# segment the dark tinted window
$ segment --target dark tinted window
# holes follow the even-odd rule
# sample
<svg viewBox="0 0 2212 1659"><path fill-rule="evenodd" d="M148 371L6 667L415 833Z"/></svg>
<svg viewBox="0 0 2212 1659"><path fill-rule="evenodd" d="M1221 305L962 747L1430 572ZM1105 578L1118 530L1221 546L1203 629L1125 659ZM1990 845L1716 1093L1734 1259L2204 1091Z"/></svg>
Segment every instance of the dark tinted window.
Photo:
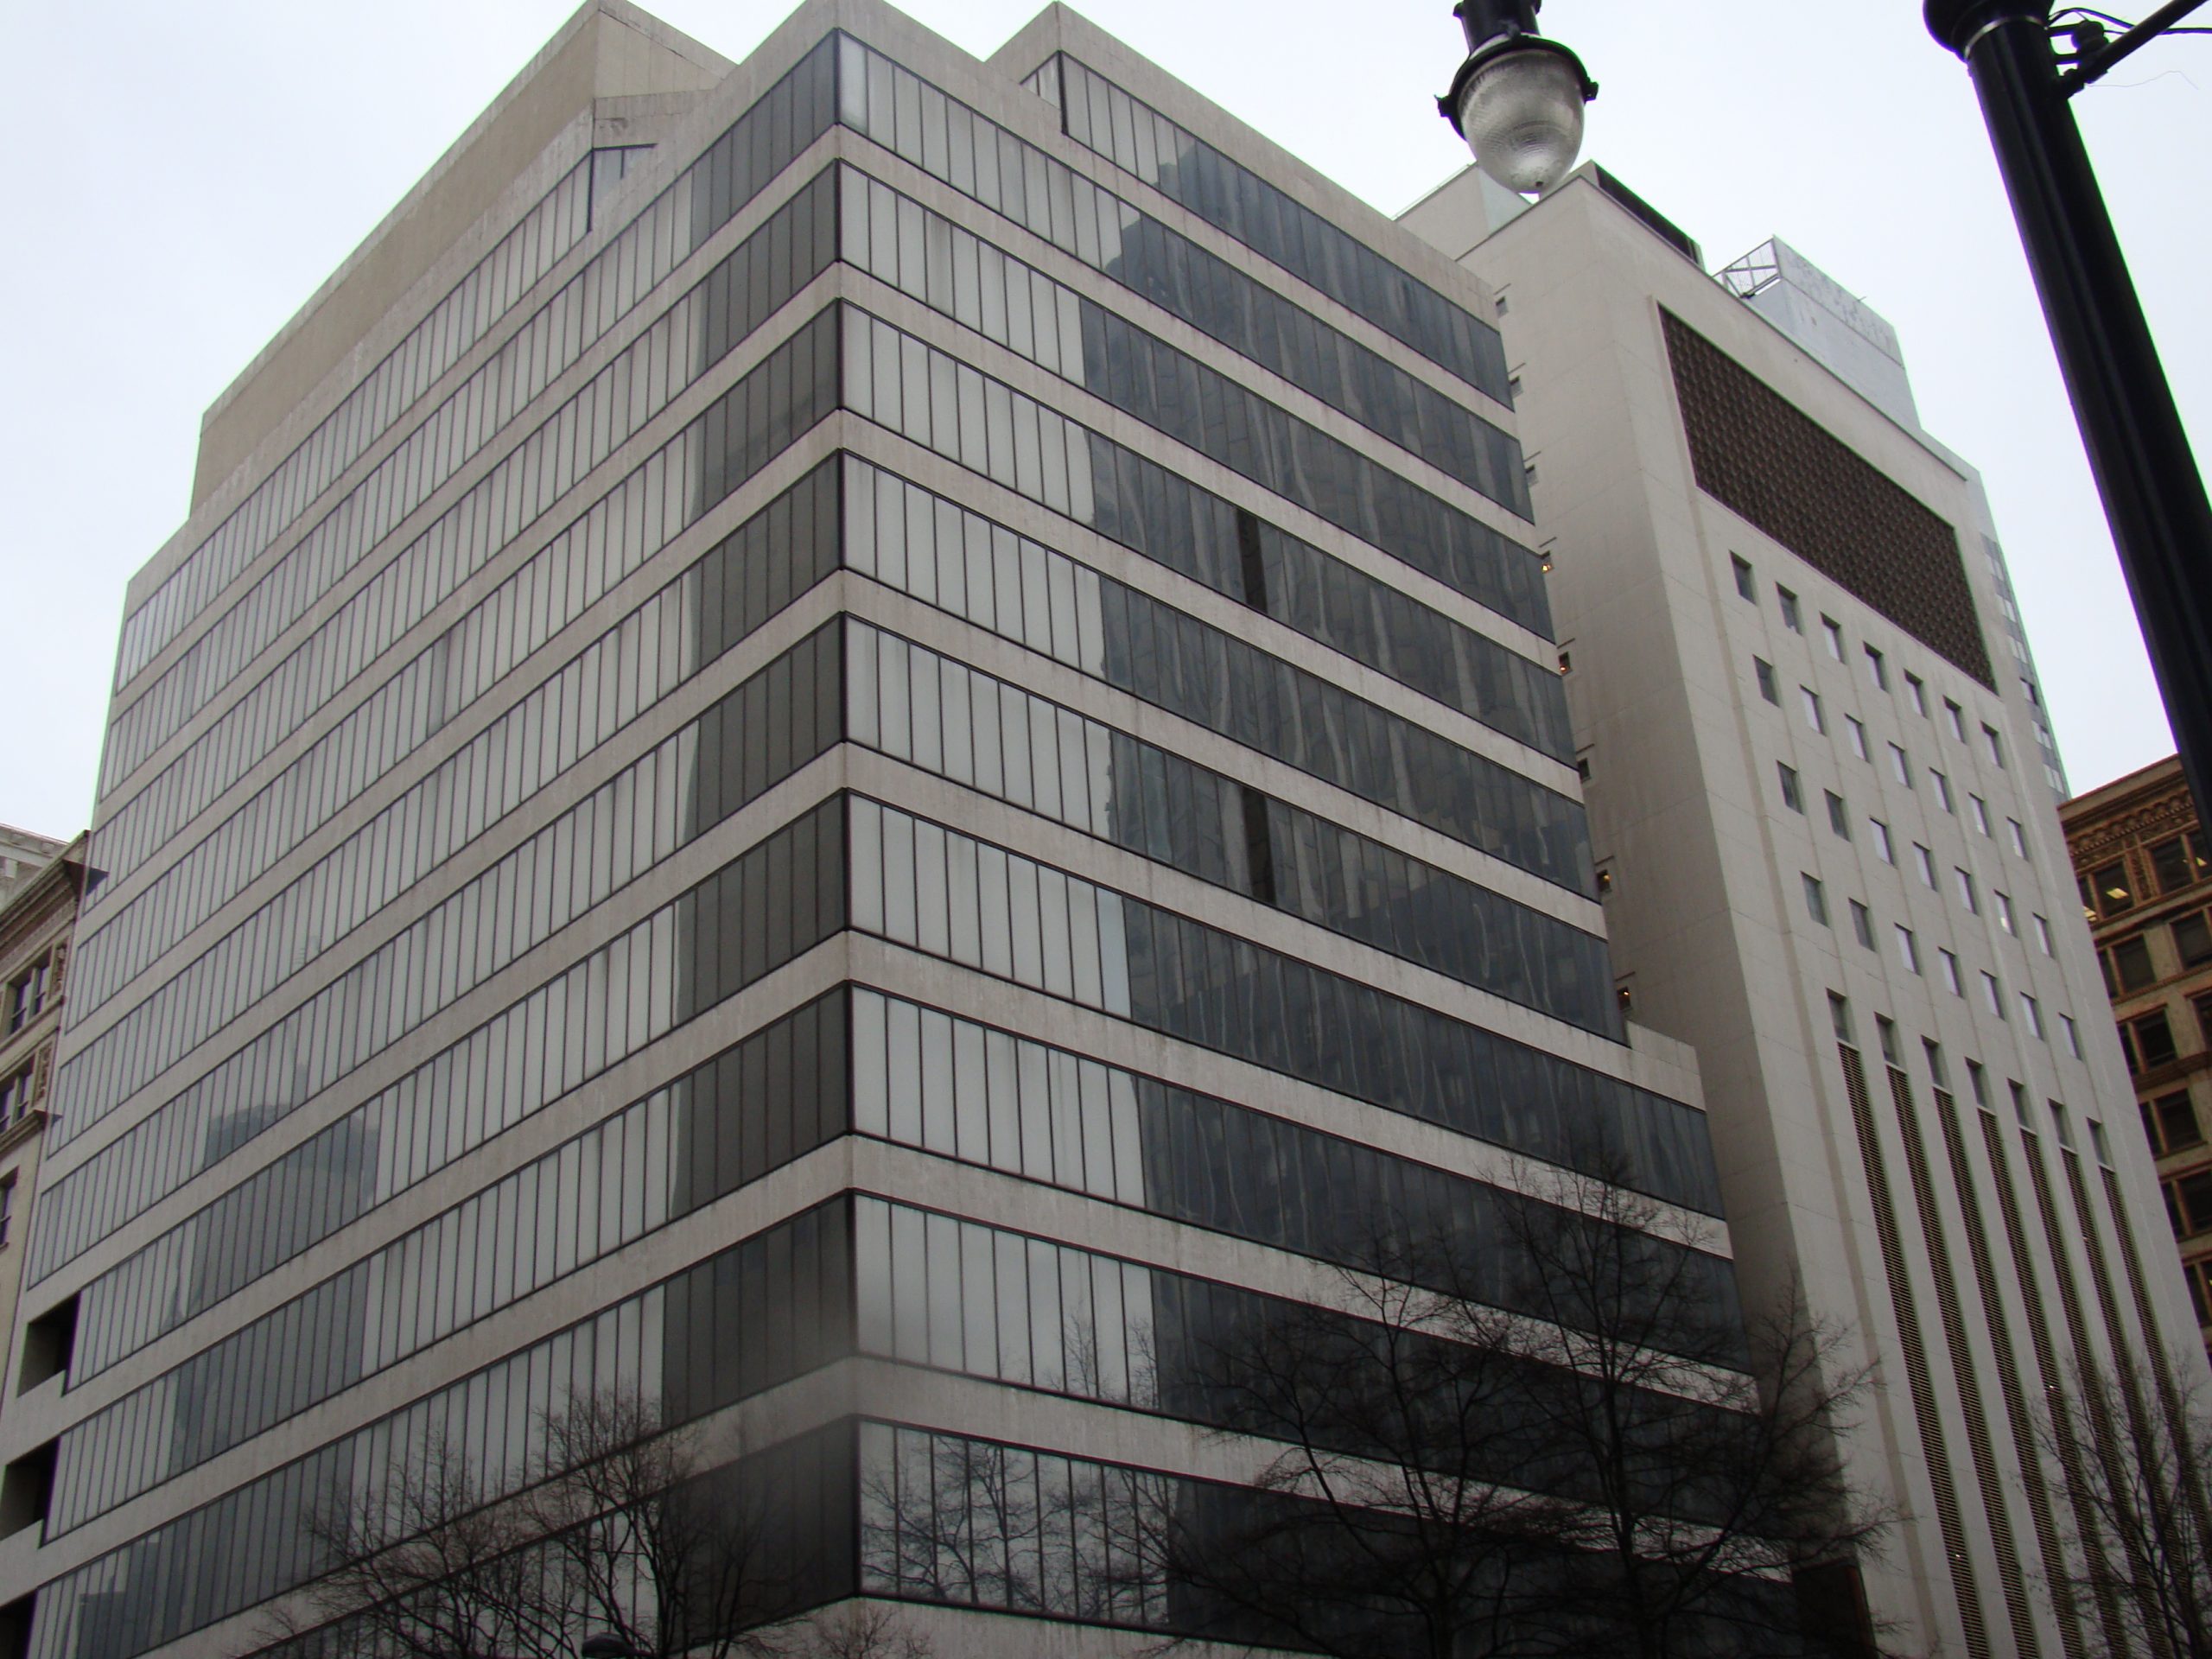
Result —
<svg viewBox="0 0 2212 1659"><path fill-rule="evenodd" d="M2131 992L2149 985L2156 977L2146 938L2140 934L2117 943L2111 950L2111 959L2120 992Z"/></svg>
<svg viewBox="0 0 2212 1659"><path fill-rule="evenodd" d="M2150 858L2160 893L2171 893L2189 885L2195 880L2195 874L2181 838L2175 836L2150 848Z"/></svg>
<svg viewBox="0 0 2212 1659"><path fill-rule="evenodd" d="M2091 894L2084 896L2090 898L2102 915L2112 916L2133 907L2135 899L2125 864L2115 862L2098 869L2090 879Z"/></svg>
<svg viewBox="0 0 2212 1659"><path fill-rule="evenodd" d="M2137 1056L2143 1069L2152 1069L2171 1062L2177 1058L2177 1051L2166 1014L2162 1010L2133 1021L2131 1025Z"/></svg>

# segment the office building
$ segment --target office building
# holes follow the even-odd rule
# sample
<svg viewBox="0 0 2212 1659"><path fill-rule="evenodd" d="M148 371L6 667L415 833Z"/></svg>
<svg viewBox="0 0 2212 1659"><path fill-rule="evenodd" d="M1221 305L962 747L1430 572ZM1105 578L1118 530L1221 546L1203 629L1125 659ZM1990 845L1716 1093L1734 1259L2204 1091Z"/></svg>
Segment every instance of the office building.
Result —
<svg viewBox="0 0 2212 1659"><path fill-rule="evenodd" d="M1711 277L1692 238L1602 168L1588 163L1532 208L1464 174L1401 217L1497 291L1619 984L1638 1019L1695 1048L1747 1307L1800 1295L1815 1315L1848 1332L1876 1388L1840 1446L1856 1482L1901 1516L1886 1559L1866 1577L1872 1616L1904 1652L2058 1656L2091 1650L2094 1615L2068 1588L2082 1569L2067 1478L2087 1452L2046 1458L2037 1436L2045 1392L2119 1352L2154 1357L2164 1399L2190 1382L2196 1348L2168 1352L2189 1312L2170 1251L2145 1229L2157 1190L2075 899L2031 659L2014 637L1987 507L1973 472L1921 430L1888 327L1778 243Z"/></svg>
<svg viewBox="0 0 2212 1659"><path fill-rule="evenodd" d="M869 0L813 0L735 65L617 0L587 4L208 412L190 518L130 585L92 847L105 877L81 925L50 1135L0 1452L34 1512L0 1542L0 1597L35 1659L237 1654L268 1642L272 1610L319 1572L317 1505L385 1493L433 1455L473 1494L509 1491L579 1392L629 1390L774 1484L798 1602L897 1597L946 1655L1121 1653L1174 1617L1161 1585L1106 1556L1137 1482L1236 1479L1243 1465L1156 1386L1212 1319L1328 1284L1328 1263L1384 1225L1465 1235L1602 1136L1657 1207L1649 1249L1733 1296L1692 1057L1620 1017L1498 336L1483 284L1065 10L1050 9L986 64ZM932 1515L1001 1564L963 1573L867 1497L939 1501L929 1471L966 1462L1055 1517L1019 1548L983 1506Z"/></svg>
<svg viewBox="0 0 2212 1659"><path fill-rule="evenodd" d="M2088 923L2164 1205L2202 1338L2212 1346L2212 1149L2204 1129L2212 1113L2212 922L2208 922L2207 844L2177 758L2172 756L2065 802L2061 814L2083 913Z"/></svg>
<svg viewBox="0 0 2212 1659"><path fill-rule="evenodd" d="M54 854L0 899L0 1331L14 1330L29 1214L36 1181L42 1130L48 1117L58 1035L67 989L72 931L86 886L86 836L66 844L54 843ZM0 1526L5 1526L7 1493L0 1488Z"/></svg>

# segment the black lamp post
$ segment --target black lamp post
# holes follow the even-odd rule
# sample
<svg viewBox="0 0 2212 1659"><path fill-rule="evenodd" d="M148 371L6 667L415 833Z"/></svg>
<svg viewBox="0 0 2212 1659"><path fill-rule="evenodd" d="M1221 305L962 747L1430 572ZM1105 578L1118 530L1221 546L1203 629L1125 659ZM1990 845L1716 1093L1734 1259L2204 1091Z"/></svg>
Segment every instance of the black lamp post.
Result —
<svg viewBox="0 0 2212 1659"><path fill-rule="evenodd" d="M1535 16L1542 0L1459 0L1453 13L1460 19L1469 50L1446 94L1437 99L1440 111L1469 144L1481 169L1510 190L1523 194L1541 194L1572 168L1582 139L1584 106L1599 91L1573 51L1537 34Z"/></svg>
<svg viewBox="0 0 2212 1659"><path fill-rule="evenodd" d="M2206 0L2176 0L2113 40L2093 22L2054 29L2047 0L1924 0L1924 18L1933 35L1968 65L2093 471L2199 814L2212 807L2212 511L2067 99ZM2072 49L2063 61L2053 33L2067 37Z"/></svg>

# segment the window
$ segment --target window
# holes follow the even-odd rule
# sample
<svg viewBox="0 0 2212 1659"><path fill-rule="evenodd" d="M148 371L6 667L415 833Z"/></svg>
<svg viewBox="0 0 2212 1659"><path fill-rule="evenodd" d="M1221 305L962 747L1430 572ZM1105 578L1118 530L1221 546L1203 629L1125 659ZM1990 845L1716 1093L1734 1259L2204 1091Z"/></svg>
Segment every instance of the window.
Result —
<svg viewBox="0 0 2212 1659"><path fill-rule="evenodd" d="M2022 1130L2031 1133L2036 1132L2037 1126L2032 1116L2032 1110L2026 1090L2019 1083L2008 1079L2008 1088L2015 1114L2016 1121Z"/></svg>
<svg viewBox="0 0 2212 1659"><path fill-rule="evenodd" d="M23 1116L30 1105L34 1069L33 1065L26 1064L0 1083L0 1129L13 1125Z"/></svg>
<svg viewBox="0 0 2212 1659"><path fill-rule="evenodd" d="M1972 1095L1977 1107L1983 1110L1992 1110L1987 1085L1986 1068L1978 1061L1969 1058L1966 1062Z"/></svg>
<svg viewBox="0 0 2212 1659"><path fill-rule="evenodd" d="M1829 925L1829 917L1822 883L1811 874L1801 873L1807 910L1812 919L1823 926Z"/></svg>
<svg viewBox="0 0 2212 1659"><path fill-rule="evenodd" d="M2029 854L2023 825L2018 820L2007 818L2008 830L2011 845L2015 855L2023 858L2028 857Z"/></svg>
<svg viewBox="0 0 2212 1659"><path fill-rule="evenodd" d="M2180 961L2185 968L2193 968L2212 959L2212 927L2209 927L2203 912L2193 912L2178 918L2171 925L2171 932Z"/></svg>
<svg viewBox="0 0 2212 1659"><path fill-rule="evenodd" d="M1770 663L1754 658L1756 680L1760 696L1770 703L1778 705L1780 702L1777 682L1775 669Z"/></svg>
<svg viewBox="0 0 2212 1659"><path fill-rule="evenodd" d="M1892 743L1887 746L1892 773L1897 782L1909 789L1912 786L1912 775L1908 756L1901 746Z"/></svg>
<svg viewBox="0 0 2212 1659"><path fill-rule="evenodd" d="M2212 993L2201 993L2191 998L2191 1004L2198 1021L2200 1031L2208 1047L2212 1047Z"/></svg>
<svg viewBox="0 0 2212 1659"><path fill-rule="evenodd" d="M1963 996L1963 985L1958 957L1953 952L1939 947L1938 954L1942 975L1947 989L1955 995Z"/></svg>
<svg viewBox="0 0 2212 1659"><path fill-rule="evenodd" d="M2212 1324L2212 1257L2183 1264L2193 1308L2199 1325Z"/></svg>
<svg viewBox="0 0 2212 1659"><path fill-rule="evenodd" d="M1910 971L1918 976L1922 971L1916 937L1911 930L1901 925L1893 927L1900 963Z"/></svg>
<svg viewBox="0 0 2212 1659"><path fill-rule="evenodd" d="M1894 865L1896 861L1893 842L1888 824L1880 820L1870 817L1869 822L1875 849L1883 861Z"/></svg>
<svg viewBox="0 0 2212 1659"><path fill-rule="evenodd" d="M1890 688L1884 653L1870 645L1863 647L1870 679L1875 689L1886 692Z"/></svg>
<svg viewBox="0 0 2212 1659"><path fill-rule="evenodd" d="M1985 723L1981 728L1988 755L1992 764L2001 770L2005 768L2005 764L2000 736L1995 728Z"/></svg>
<svg viewBox="0 0 2212 1659"><path fill-rule="evenodd" d="M2101 1165L2109 1168L2112 1163L2109 1143L2101 1121L2094 1118L2086 1119L2090 1134L2092 1146L2094 1155Z"/></svg>
<svg viewBox="0 0 2212 1659"><path fill-rule="evenodd" d="M1756 603L1757 595L1752 569L1750 564L1738 556L1733 554L1730 556L1736 590L1744 600Z"/></svg>
<svg viewBox="0 0 2212 1659"><path fill-rule="evenodd" d="M2054 956L2052 932L2048 919L2039 913L2034 913L2031 917L2038 948L2045 957Z"/></svg>
<svg viewBox="0 0 2212 1659"><path fill-rule="evenodd" d="M1850 745L1855 756L1862 761L1871 761L1871 753L1865 727L1855 716L1846 715L1846 721Z"/></svg>
<svg viewBox="0 0 2212 1659"><path fill-rule="evenodd" d="M1964 869L1955 868L1955 883L1961 902L1970 913L1980 914L1980 909L1976 885L1971 874Z"/></svg>
<svg viewBox="0 0 2212 1659"><path fill-rule="evenodd" d="M0 1180L0 1248L4 1248L11 1240L14 1200L17 1177L11 1173L3 1180Z"/></svg>
<svg viewBox="0 0 2212 1659"><path fill-rule="evenodd" d="M1828 652L1833 659L1839 663L1846 661L1843 633L1839 624L1833 619L1823 615L1821 619L1823 635Z"/></svg>
<svg viewBox="0 0 2212 1659"><path fill-rule="evenodd" d="M1846 998L1832 991L1827 994L1834 1033L1840 1042L1849 1044L1854 1042L1849 1006Z"/></svg>
<svg viewBox="0 0 2212 1659"><path fill-rule="evenodd" d="M1880 1048L1885 1061L1892 1066L1901 1066L1902 1061L1894 1020L1878 1014L1876 1020Z"/></svg>
<svg viewBox="0 0 2212 1659"><path fill-rule="evenodd" d="M1916 713L1924 718L1929 714L1924 683L1916 676L1909 671L1904 676L1908 697Z"/></svg>
<svg viewBox="0 0 2212 1659"><path fill-rule="evenodd" d="M1800 813L1803 811L1802 791L1798 773L1786 764L1777 764L1781 795L1784 805L1793 811Z"/></svg>
<svg viewBox="0 0 2212 1659"><path fill-rule="evenodd" d="M2131 1071L2151 1071L2172 1063L2177 1057L2177 1046L2165 1011L2160 1010L2121 1025L2122 1047L2128 1059Z"/></svg>
<svg viewBox="0 0 2212 1659"><path fill-rule="evenodd" d="M1932 890L1938 885L1931 850L1923 845L1914 843L1916 869L1924 885Z"/></svg>
<svg viewBox="0 0 2212 1659"><path fill-rule="evenodd" d="M2149 856L2159 891L2163 893L2171 893L2191 884L2196 878L2181 838L2176 836L2153 845L2149 850Z"/></svg>
<svg viewBox="0 0 2212 1659"><path fill-rule="evenodd" d="M2190 1237L2212 1230L2212 1170L2202 1171L2163 1184L2169 1215L2177 1237Z"/></svg>
<svg viewBox="0 0 2212 1659"><path fill-rule="evenodd" d="M1967 741L1962 708L1956 702L1946 698L1943 704L1948 725L1954 738L1961 742Z"/></svg>
<svg viewBox="0 0 2212 1659"><path fill-rule="evenodd" d="M1777 584L1777 593L1783 623L1793 632L1802 633L1801 608L1797 596L1790 590Z"/></svg>
<svg viewBox="0 0 2212 1659"><path fill-rule="evenodd" d="M1871 912L1866 905L1855 899L1848 902L1854 936L1862 946L1870 950L1876 949Z"/></svg>
<svg viewBox="0 0 2212 1659"><path fill-rule="evenodd" d="M1929 774L1934 782L1940 804L1947 813L1955 814L1956 809L1951 788L1947 776L1942 772L1931 769Z"/></svg>
<svg viewBox="0 0 2212 1659"><path fill-rule="evenodd" d="M2081 1046L2078 1025L2070 1015L2062 1013L2058 1016L2064 1044L2069 1055L2075 1059L2084 1058Z"/></svg>
<svg viewBox="0 0 2212 1659"><path fill-rule="evenodd" d="M2200 1146L2204 1139L2189 1092L2182 1090L2140 1104L2146 1136L2156 1155L2161 1155Z"/></svg>
<svg viewBox="0 0 2212 1659"><path fill-rule="evenodd" d="M1936 1086L1947 1090L1950 1087L1946 1063L1941 1046L1932 1039L1923 1038L1923 1046L1931 1080Z"/></svg>
<svg viewBox="0 0 2212 1659"><path fill-rule="evenodd" d="M2049 1101L2054 1131L2060 1145L2069 1151L2074 1149L2075 1144L2070 1126L2070 1121L2064 1107L2056 1100Z"/></svg>
<svg viewBox="0 0 2212 1659"><path fill-rule="evenodd" d="M2019 1001L2025 1022L2032 1033L2039 1039L2045 1039L2045 1032L2038 1000L2031 995L2022 991L2019 995Z"/></svg>
<svg viewBox="0 0 2212 1659"><path fill-rule="evenodd" d="M2139 934L2115 942L2109 951L2115 995L2123 995L2142 989L2152 984L2157 977L2146 937Z"/></svg>
<svg viewBox="0 0 2212 1659"><path fill-rule="evenodd" d="M2009 895L2000 890L1993 890L1993 898L1995 902L1997 918L2000 926L2008 935L2018 936L2017 919L2013 904Z"/></svg>
<svg viewBox="0 0 2212 1659"><path fill-rule="evenodd" d="M1847 812L1843 798L1833 791L1824 791L1828 817L1832 831L1839 837L1848 841L1850 837Z"/></svg>
<svg viewBox="0 0 2212 1659"><path fill-rule="evenodd" d="M2208 862L2205 843L2201 830L2190 830L2184 835L2192 872L2196 880L2203 880L2212 871L2212 862Z"/></svg>
<svg viewBox="0 0 2212 1659"><path fill-rule="evenodd" d="M1976 830L1986 836L1992 835L1991 823L1986 802L1980 797L1969 793L1968 798L1968 815Z"/></svg>
<svg viewBox="0 0 2212 1659"><path fill-rule="evenodd" d="M2001 1020L2005 1017L1999 982L1994 975L1984 970L1980 976L1985 1003L1989 1011Z"/></svg>
<svg viewBox="0 0 2212 1659"><path fill-rule="evenodd" d="M2133 907L2136 902L2124 863L2115 862L2097 870L2088 880L2094 898L2095 912L2107 918L2120 913Z"/></svg>
<svg viewBox="0 0 2212 1659"><path fill-rule="evenodd" d="M47 995L48 958L41 957L8 982L6 1002L6 1031L11 1034L22 1029L42 1011Z"/></svg>
<svg viewBox="0 0 2212 1659"><path fill-rule="evenodd" d="M1801 685L1801 695L1805 718L1809 728L1816 733L1825 734L1827 728L1821 697L1810 689Z"/></svg>

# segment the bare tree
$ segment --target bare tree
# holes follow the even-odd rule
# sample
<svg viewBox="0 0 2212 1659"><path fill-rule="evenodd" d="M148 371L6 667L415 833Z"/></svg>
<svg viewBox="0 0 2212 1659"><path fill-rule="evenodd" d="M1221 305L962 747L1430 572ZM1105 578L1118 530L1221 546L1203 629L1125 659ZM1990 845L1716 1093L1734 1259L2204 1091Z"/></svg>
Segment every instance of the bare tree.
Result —
<svg viewBox="0 0 2212 1659"><path fill-rule="evenodd" d="M1847 1581L1887 1519L1847 1484L1834 1449L1866 1382L1836 1337L1791 1306L1746 1330L1725 1262L1663 1241L1662 1207L1635 1194L1608 1160L1591 1159L1592 1175L1561 1174L1483 1235L1378 1242L1326 1306L1246 1299L1246 1314L1213 1335L1188 1376L1161 1376L1163 1399L1224 1432L1282 1444L1250 1491L1184 1490L1153 1530L1192 1635L1307 1647L1346 1659L1609 1653L1663 1659L1693 1652L1875 1654L1878 1645L1859 1618L1807 1620L1797 1586Z"/></svg>
<svg viewBox="0 0 2212 1659"><path fill-rule="evenodd" d="M308 1653L375 1656L377 1659L571 1659L588 1637L614 1637L639 1659L919 1659L930 1648L887 1608L850 1603L806 1617L795 1610L803 1571L776 1527L772 1499L734 1459L709 1465L696 1427L668 1425L656 1404L620 1390L580 1393L538 1422L537 1452L512 1495L476 1479L471 1458L440 1441L374 1489L349 1487L326 1494L307 1522L327 1568L269 1634Z"/></svg>
<svg viewBox="0 0 2212 1659"><path fill-rule="evenodd" d="M2097 1535L2073 1586L2081 1599L2107 1609L2116 1629L2103 1638L2113 1655L2152 1654L2164 1659L2212 1659L2212 1413L2199 1387L2190 1386L2165 1413L2152 1412L2143 1402L2158 1398L2133 1358L2124 1356L2110 1372L2076 1371L2068 1389L2054 1395L2038 1432L2045 1450L2068 1477L2075 1511Z"/></svg>

